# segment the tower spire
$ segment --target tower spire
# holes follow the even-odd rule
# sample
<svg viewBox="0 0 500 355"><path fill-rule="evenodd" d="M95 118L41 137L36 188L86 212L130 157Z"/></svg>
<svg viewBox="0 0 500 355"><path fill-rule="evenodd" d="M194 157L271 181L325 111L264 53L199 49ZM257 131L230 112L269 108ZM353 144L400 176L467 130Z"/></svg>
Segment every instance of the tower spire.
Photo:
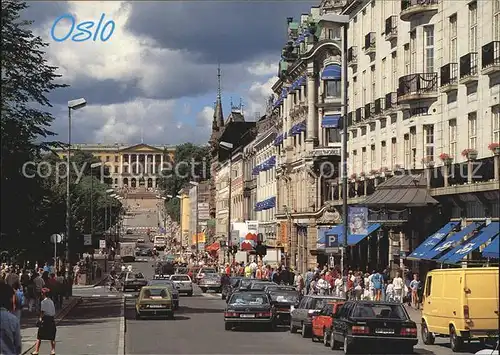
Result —
<svg viewBox="0 0 500 355"><path fill-rule="evenodd" d="M217 69L217 82L218 80L217 96L215 104L214 113L214 117L213 123L216 127L221 128L224 126L224 122L222 105L221 88L221 71L220 64L219 62Z"/></svg>

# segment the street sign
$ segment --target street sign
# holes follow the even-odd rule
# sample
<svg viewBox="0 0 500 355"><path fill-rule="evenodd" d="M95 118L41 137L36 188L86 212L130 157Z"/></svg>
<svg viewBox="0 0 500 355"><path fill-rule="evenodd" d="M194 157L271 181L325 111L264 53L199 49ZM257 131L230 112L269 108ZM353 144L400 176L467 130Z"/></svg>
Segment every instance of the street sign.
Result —
<svg viewBox="0 0 500 355"><path fill-rule="evenodd" d="M240 242L239 230L235 230L231 231L231 246L239 246Z"/></svg>
<svg viewBox="0 0 500 355"><path fill-rule="evenodd" d="M55 244L56 243L60 243L64 240L63 239L62 235L58 234L54 234L50 236L50 239L51 243Z"/></svg>
<svg viewBox="0 0 500 355"><path fill-rule="evenodd" d="M102 239L99 241L99 248L102 249L106 248L106 241Z"/></svg>
<svg viewBox="0 0 500 355"><path fill-rule="evenodd" d="M84 237L84 246L91 246L92 244L92 235L90 234L85 234Z"/></svg>
<svg viewBox="0 0 500 355"><path fill-rule="evenodd" d="M335 254L339 252L339 247L338 234L328 233L328 231L325 235L325 252L328 254Z"/></svg>

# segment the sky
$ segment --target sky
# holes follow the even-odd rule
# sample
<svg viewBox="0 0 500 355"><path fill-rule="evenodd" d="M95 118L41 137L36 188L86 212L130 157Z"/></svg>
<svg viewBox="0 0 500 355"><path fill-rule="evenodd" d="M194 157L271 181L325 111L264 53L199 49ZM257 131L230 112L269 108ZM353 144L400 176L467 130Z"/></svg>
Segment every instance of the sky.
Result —
<svg viewBox="0 0 500 355"><path fill-rule="evenodd" d="M258 113L264 114L266 100L272 93L271 87L275 83L281 51L286 42L286 17L298 18L320 1L277 1L167 1L163 2L91 1L77 1L31 2L23 17L34 21L33 31L48 43L47 55L50 64L57 66L62 81L71 87L54 91L49 97L54 107L52 111L56 119L52 127L59 141L67 141L68 133L67 101L82 97L88 101L87 107L72 113L72 143L138 144L143 140L146 144L175 145L185 143L206 144L210 135L214 101L217 93L217 66L221 66L222 98L225 119L230 112L231 100L235 106L242 100L246 120L254 120ZM93 21L97 24L104 13L104 24L113 20L115 28L108 41L93 41L75 42L70 39L58 42L52 38L51 31L57 18L65 14L73 15L76 24L86 21ZM53 33L58 38L63 38L71 29L71 21L63 18L54 28Z"/></svg>

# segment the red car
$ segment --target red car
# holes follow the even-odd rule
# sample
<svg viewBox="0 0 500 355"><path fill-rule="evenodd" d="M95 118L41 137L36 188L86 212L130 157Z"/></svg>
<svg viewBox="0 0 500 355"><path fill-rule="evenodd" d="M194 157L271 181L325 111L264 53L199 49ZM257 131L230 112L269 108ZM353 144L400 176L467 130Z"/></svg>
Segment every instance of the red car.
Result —
<svg viewBox="0 0 500 355"><path fill-rule="evenodd" d="M332 327L333 317L340 309L345 302L343 301L330 302L325 305L318 315L313 316L312 323L312 334L311 338L313 342L319 341L323 340L323 343L327 346L330 338L329 334L324 334L329 332Z"/></svg>

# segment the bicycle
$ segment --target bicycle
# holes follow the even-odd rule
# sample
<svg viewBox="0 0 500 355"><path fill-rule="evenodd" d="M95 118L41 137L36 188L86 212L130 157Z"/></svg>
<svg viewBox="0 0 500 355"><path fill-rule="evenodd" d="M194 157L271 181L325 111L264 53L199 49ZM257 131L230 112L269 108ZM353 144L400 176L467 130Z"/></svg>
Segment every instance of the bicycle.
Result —
<svg viewBox="0 0 500 355"><path fill-rule="evenodd" d="M108 282L109 291L117 291L117 292L121 291L121 284L119 280L120 279L116 279L110 278L110 280Z"/></svg>

